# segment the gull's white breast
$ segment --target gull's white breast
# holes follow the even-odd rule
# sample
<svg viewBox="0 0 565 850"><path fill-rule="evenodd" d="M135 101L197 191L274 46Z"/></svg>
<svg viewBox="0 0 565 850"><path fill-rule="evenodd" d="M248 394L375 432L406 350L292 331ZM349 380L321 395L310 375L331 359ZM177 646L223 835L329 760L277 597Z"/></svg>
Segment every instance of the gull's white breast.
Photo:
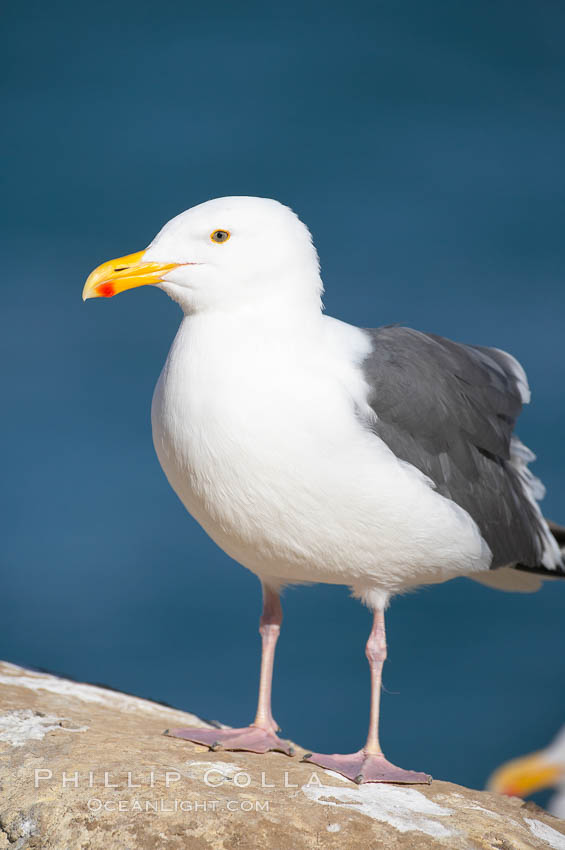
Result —
<svg viewBox="0 0 565 850"><path fill-rule="evenodd" d="M184 318L155 390L152 413L154 443L161 464L170 483L184 505L223 550L261 577L284 582L311 581L347 584L357 588L379 588L393 592L412 585L488 568L490 553L469 514L434 492L428 480L413 468L399 461L382 441L363 425L366 390L358 363L367 352L368 340L361 330L322 316L308 326L296 325L290 333L275 322L245 324L230 315L217 313Z"/></svg>

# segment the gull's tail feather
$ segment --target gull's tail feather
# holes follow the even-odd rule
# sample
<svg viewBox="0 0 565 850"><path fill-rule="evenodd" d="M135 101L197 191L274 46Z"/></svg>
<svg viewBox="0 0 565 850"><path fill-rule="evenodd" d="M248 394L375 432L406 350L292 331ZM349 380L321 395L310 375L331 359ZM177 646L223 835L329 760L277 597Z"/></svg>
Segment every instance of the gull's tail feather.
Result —
<svg viewBox="0 0 565 850"><path fill-rule="evenodd" d="M542 565L532 567L519 564L495 569L488 572L475 574L470 577L482 584L498 590L520 592L535 592L541 587L544 580L565 578L565 527L548 520L544 520L554 540L561 555L562 563L557 565L553 568L549 568Z"/></svg>
<svg viewBox="0 0 565 850"><path fill-rule="evenodd" d="M546 519L545 521L558 548L561 555L561 564L553 568L549 568L542 566L531 567L518 564L513 568L515 569L536 574L543 578L565 578L565 527Z"/></svg>
<svg viewBox="0 0 565 850"><path fill-rule="evenodd" d="M565 553L565 527L557 524L550 520L546 520L548 526L560 549L563 555Z"/></svg>

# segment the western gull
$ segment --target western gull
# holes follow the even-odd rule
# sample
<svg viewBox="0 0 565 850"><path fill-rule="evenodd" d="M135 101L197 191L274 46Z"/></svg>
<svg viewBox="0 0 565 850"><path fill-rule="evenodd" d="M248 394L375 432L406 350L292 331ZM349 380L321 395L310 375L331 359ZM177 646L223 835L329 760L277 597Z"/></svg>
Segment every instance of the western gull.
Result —
<svg viewBox="0 0 565 850"><path fill-rule="evenodd" d="M366 649L372 679L369 733L365 746L353 755L310 753L305 760L359 782L431 782L427 774L397 767L384 757L379 740L379 705L382 667L386 656L384 611L394 593L464 575L503 590L535 591L543 578L565 574L564 554L537 506L544 489L527 467L534 456L513 434L515 420L530 396L525 371L511 355L494 348L459 344L435 335L403 327L359 328L322 314L320 265L309 231L291 209L271 199L232 196L209 201L181 213L166 224L146 250L101 264L87 279L82 298L105 297L146 284L159 287L180 305L184 315L155 390L151 409L154 446L167 479L191 515L229 556L257 575L263 586L263 608L260 624L262 651L257 715L248 728L219 730L177 729L170 734L215 748L293 754L289 744L280 738L271 710L271 687L275 650L282 619L280 591L287 584L320 582L347 585L374 614Z"/></svg>

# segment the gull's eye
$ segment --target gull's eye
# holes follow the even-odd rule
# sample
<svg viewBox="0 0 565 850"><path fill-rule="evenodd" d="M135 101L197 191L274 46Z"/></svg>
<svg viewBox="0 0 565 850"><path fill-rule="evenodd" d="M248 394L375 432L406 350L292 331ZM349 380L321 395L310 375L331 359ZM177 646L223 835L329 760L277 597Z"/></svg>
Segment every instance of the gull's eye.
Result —
<svg viewBox="0 0 565 850"><path fill-rule="evenodd" d="M217 243L222 243L227 241L230 237L230 231L219 229L212 232L210 236L211 240Z"/></svg>

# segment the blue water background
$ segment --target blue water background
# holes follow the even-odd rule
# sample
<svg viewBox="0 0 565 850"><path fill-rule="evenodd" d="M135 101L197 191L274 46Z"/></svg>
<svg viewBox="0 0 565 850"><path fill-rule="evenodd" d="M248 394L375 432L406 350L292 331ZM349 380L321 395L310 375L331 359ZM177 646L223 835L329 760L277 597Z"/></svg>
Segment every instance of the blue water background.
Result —
<svg viewBox="0 0 565 850"><path fill-rule="evenodd" d="M151 287L83 305L80 296L85 275L99 262L143 248L162 224L179 211L211 197L240 193L275 197L291 205L310 226L321 256L328 313L360 325L403 323L465 341L507 348L525 363L533 388L533 403L520 420L519 436L540 455L535 470L547 484L546 514L565 523L565 305L563 228L565 211L564 6L556 2L453 2L244 3L36 2L6 8L3 89L5 200L2 215L2 606L0 656L158 699L231 724L245 724L253 715L257 678L259 587L257 580L217 549L175 499L153 454L149 418L151 393L180 318L177 306ZM479 788L501 760L544 745L565 720L565 584L550 583L536 596L500 594L460 579L395 600L388 615L389 657L384 675L383 738L388 755L402 764ZM274 686L275 713L285 733L307 747L329 752L357 749L365 737L368 708L368 675L364 651L370 615L341 588L319 586L288 590Z"/></svg>

